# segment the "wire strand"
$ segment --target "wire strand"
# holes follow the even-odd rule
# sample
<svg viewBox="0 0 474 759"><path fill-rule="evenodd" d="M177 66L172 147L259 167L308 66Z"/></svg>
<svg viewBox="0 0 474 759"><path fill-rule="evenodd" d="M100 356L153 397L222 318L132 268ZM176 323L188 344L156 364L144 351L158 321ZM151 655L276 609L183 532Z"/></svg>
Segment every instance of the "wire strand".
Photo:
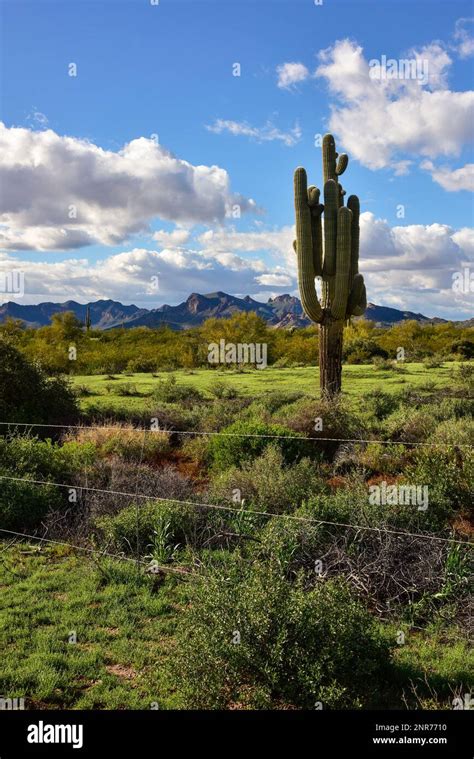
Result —
<svg viewBox="0 0 474 759"><path fill-rule="evenodd" d="M402 536L415 537L428 540L474 546L472 542L450 538L444 538L439 536L427 535L423 533L415 533L387 528L381 528L318 519L313 517L302 517L292 514L276 514L269 512L253 510L249 511L239 510L232 507L215 504L200 503L189 501L143 494L139 494L95 488L59 483L0 475L0 480L8 480L40 485L47 485L76 490L86 490L111 495L165 502L177 503L194 507L231 512L237 515L244 513L250 515L264 516L274 518L282 518L305 523L311 523L319 525L327 525L347 528L351 529L394 534Z"/></svg>
<svg viewBox="0 0 474 759"><path fill-rule="evenodd" d="M118 432L158 433L185 435L196 435L253 438L263 438L289 440L294 440L303 442L310 441L349 443L394 445L437 447L441 446L463 448L473 448L474 444L467 443L425 442L394 440L387 440L352 438L337 438L290 435L283 435L248 433L241 433L214 431L190 431L161 428L151 429L140 427L128 427L117 425L97 425L91 426L66 424L62 425L52 424L1 421L0 426L7 426L18 427L18 426L61 429L108 430L114 430Z"/></svg>
<svg viewBox="0 0 474 759"><path fill-rule="evenodd" d="M93 554L97 554L118 560L136 563L136 559L117 554L113 554L84 546L80 546L63 541L59 541L29 534L18 532L11 530L0 528L0 532L21 537L70 548L81 551ZM164 566L154 563L154 566L163 572L184 574L184 572L171 567ZM151 562L146 562L142 560L138 560L143 566L149 566Z"/></svg>

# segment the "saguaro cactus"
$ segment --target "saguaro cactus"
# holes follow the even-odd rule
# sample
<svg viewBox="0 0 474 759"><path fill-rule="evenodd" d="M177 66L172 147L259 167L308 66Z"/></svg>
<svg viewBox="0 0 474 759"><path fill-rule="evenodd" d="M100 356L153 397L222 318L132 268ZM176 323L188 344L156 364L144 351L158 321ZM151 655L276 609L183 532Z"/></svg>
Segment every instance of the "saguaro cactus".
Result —
<svg viewBox="0 0 474 759"><path fill-rule="evenodd" d="M359 220L360 208L358 196L351 195L344 207L344 191L338 180L349 164L347 154L337 155L333 136L328 134L323 137L322 149L324 182L324 204L320 204L320 190L314 186L307 186L307 176L304 167L297 168L294 177L296 228L297 239L293 242L298 262L298 282L303 309L310 319L319 324L320 332L319 362L321 392L327 395L333 395L341 391L342 343L344 322L352 315L362 315L366 308L366 290L362 275L358 273L359 247ZM315 282L316 278L321 278L321 303L318 297ZM324 212L324 232L322 222Z"/></svg>

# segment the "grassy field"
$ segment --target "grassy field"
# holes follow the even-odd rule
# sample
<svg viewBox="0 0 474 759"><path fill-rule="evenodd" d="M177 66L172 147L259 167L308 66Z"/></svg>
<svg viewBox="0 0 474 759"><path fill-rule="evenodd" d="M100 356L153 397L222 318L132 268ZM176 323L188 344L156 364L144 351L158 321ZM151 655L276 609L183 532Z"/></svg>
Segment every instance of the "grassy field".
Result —
<svg viewBox="0 0 474 759"><path fill-rule="evenodd" d="M167 709L180 707L172 678L164 665L168 652L173 645L180 603L180 581L170 576L156 591L149 577L137 574L133 564L114 560L100 560L99 564L92 563L90 558L65 547L45 546L25 542L3 550L0 556L0 604L4 611L1 618L0 639L2 654L0 669L0 689L11 697L26 697L26 709L70 708L75 709ZM413 704L416 697L412 684L427 707L431 700L448 708L457 683L468 683L474 664L474 656L466 641L459 639L454 631L447 633L434 629L422 632L406 630L405 644L397 649L395 660L399 683L389 687L379 708L404 708L404 697ZM394 635L398 628L386 625L386 635ZM76 642L69 642L73 632Z"/></svg>
<svg viewBox="0 0 474 759"><path fill-rule="evenodd" d="M270 367L264 370L228 371L212 371L206 369L178 370L172 374L179 382L193 387L210 396L209 388L218 380L235 387L241 395L258 395L267 391L299 391L315 396L319 396L319 371L318 367L278 368ZM377 370L371 365L344 365L343 370L343 394L354 401L363 399L365 394L375 389L382 389L386 392L396 393L407 387L431 390L450 386L456 363L446 363L441 367L429 370L421 363L410 363L396 370ZM125 375L114 375L114 380L105 375L75 376L71 378L75 387L86 387L90 394L81 399L82 408L86 410L91 406L141 410L150 406L150 397L155 387L170 376L169 371L154 376L148 373ZM128 386L130 392L135 394L125 396L120 392L124 385Z"/></svg>
<svg viewBox="0 0 474 759"><path fill-rule="evenodd" d="M341 447L337 459L330 446L322 447L322 457L286 460L284 442L256 450L246 441L222 439L183 441L180 436L145 456L136 446L137 435L106 427L84 438L84 429L50 442L19 435L3 441L5 478L25 478L0 490L0 507L19 535L15 543L9 536L0 542L0 696L26 698L26 708L120 709L187 708L185 678L176 676L173 662L182 650L187 661L198 651L195 680L203 693L208 686L199 665L205 652L217 672L224 671L213 631L234 630L237 603L243 595L241 577L232 586L232 566L251 567L252 609L256 619L265 621L271 584L257 585L260 567L285 567L286 587L294 589L296 571L316 585L312 568L316 557L327 556L327 579L351 577L361 602L392 649L390 675L372 681L364 709L451 708L453 697L472 691L473 652L468 649L467 561L462 547L423 543L434 535L461 541L473 530L469 515L473 461L468 438L472 425L467 385L453 362L435 369L416 364L380 370L370 365L344 367L344 391L349 403L340 408L309 399L318 396L318 369L311 367L240 372L200 370L171 373L73 377L83 410L104 408L106 419L134 418L162 405L178 431L182 420L193 429L222 429L223 424L292 424L288 432L312 422L315 407L323 406L329 438L347 439L349 429L361 430L372 439L415 440L423 445ZM367 487L381 480L427 485L430 493L429 511L369 508ZM66 496L51 514L51 494L47 493L45 510L37 500L38 486L27 479L91 486L91 491L72 508ZM186 391L182 401L163 403L152 393L173 376L179 386L196 388L211 402ZM201 599L219 597L220 586L206 585L220 566L225 567L224 600L212 617ZM197 645L185 623L191 608L203 609L204 634ZM270 512L274 517L244 519L231 499L240 488L248 510ZM293 675L291 661L281 676L278 664L273 707L280 708L280 693ZM287 624L287 608L270 601L271 631ZM211 390L216 379L237 390L239 398L219 399ZM247 678L262 644L249 634L249 669L238 670ZM311 527L279 519L295 515L330 521ZM23 525L24 503L39 511L36 523ZM167 571L157 576L143 570L152 556ZM216 511L184 508L189 501L216 505ZM263 406L275 389L283 391L274 409ZM157 499L152 508L132 495L143 492ZM246 708L246 691L225 708ZM317 657L322 637L318 631L308 662ZM444 445L447 438L465 442L457 449ZM55 545L40 541L42 535L71 545ZM306 397L295 402L292 391L303 392ZM368 397L376 389L392 394ZM121 555L121 559L104 557L107 552ZM352 693L354 669L348 669ZM436 440L429 453L423 444ZM394 644L402 630L405 642ZM372 526L381 532L373 541ZM360 657L358 632L354 644ZM137 554L141 568L130 559ZM309 636L305 617L304 636Z"/></svg>

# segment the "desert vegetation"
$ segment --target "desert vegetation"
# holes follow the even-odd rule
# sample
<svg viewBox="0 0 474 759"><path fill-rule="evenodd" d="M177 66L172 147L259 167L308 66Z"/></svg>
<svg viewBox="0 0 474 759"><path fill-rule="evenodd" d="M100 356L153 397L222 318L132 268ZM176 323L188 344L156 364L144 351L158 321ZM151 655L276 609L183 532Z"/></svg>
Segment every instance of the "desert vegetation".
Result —
<svg viewBox="0 0 474 759"><path fill-rule="evenodd" d="M149 330L98 337L104 362L123 349L123 363L107 373L93 337L61 334L57 346L76 340L82 375L49 377L40 349L36 364L29 355L42 339L41 330L1 337L0 390L3 426L0 430L0 494L2 630L1 692L25 698L29 708L167 708L245 709L448 708L472 688L470 567L472 534L473 442L473 362L445 360L456 328L418 327L408 362L401 366L393 352L413 325L381 331L363 324L347 328L346 349L365 332L387 352L374 364L344 366L346 392L335 398L319 397L315 366L279 366L261 370L150 367L145 375L128 363L157 338ZM198 336L163 332L158 336L182 346ZM414 363L435 345L443 361ZM298 339L314 345L316 334L310 330ZM295 338L273 334L274 345ZM415 487L416 500L398 497Z"/></svg>

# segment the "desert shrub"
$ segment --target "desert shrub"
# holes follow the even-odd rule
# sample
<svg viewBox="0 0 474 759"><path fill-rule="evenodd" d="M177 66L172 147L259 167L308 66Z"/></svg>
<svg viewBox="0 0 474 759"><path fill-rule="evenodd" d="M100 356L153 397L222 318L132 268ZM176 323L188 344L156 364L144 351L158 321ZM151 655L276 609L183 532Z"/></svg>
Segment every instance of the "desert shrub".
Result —
<svg viewBox="0 0 474 759"><path fill-rule="evenodd" d="M231 385L223 381L216 379L211 384L208 389L212 396L218 399L234 399L238 397L239 393L237 389Z"/></svg>
<svg viewBox="0 0 474 759"><path fill-rule="evenodd" d="M443 363L444 363L445 359L442 355L436 353L431 355L424 358L422 363L426 369L433 369L442 367Z"/></svg>
<svg viewBox="0 0 474 759"><path fill-rule="evenodd" d="M421 448L417 450L413 463L407 467L403 477L404 481L422 486L428 486L429 504L427 510L420 515L420 523L428 528L438 529L444 527L457 512L468 511L472 505L472 484L474 480L474 455L472 449L453 446L447 447L442 444L438 447Z"/></svg>
<svg viewBox="0 0 474 759"><path fill-rule="evenodd" d="M117 395L123 397L128 397L137 396L141 395L137 388L135 384L131 383L119 383L113 387L113 392Z"/></svg>
<svg viewBox="0 0 474 759"><path fill-rule="evenodd" d="M60 423L74 421L78 415L78 408L74 392L66 380L61 377L49 378L38 365L29 362L24 355L5 339L0 338L0 419L15 422L46 423Z"/></svg>
<svg viewBox="0 0 474 759"><path fill-rule="evenodd" d="M232 467L239 466L258 457L269 444L273 443L282 451L283 460L287 463L295 463L305 452L303 436L279 424L267 424L256 421L244 421L240 420L227 427L218 435L211 437L208 444L208 459L217 470L223 470Z"/></svg>
<svg viewBox="0 0 474 759"><path fill-rule="evenodd" d="M245 413L245 417L249 419L253 419L257 418L263 421L270 421L273 414L283 407L292 404L305 397L304 393L298 392L270 391L260 396L248 406Z"/></svg>
<svg viewBox="0 0 474 759"><path fill-rule="evenodd" d="M474 387L474 364L469 364L460 364L457 371L453 373L453 377L462 390L466 391L470 394L472 394Z"/></svg>
<svg viewBox="0 0 474 759"><path fill-rule="evenodd" d="M436 425L436 421L429 409L418 409L404 405L385 419L383 427L384 434L390 439L411 443L422 442L426 441L433 431Z"/></svg>
<svg viewBox="0 0 474 759"><path fill-rule="evenodd" d="M212 402L208 404L200 404L198 408L199 410L198 414L199 420L197 427L202 431L218 431L231 424L241 417L241 413L250 404L250 399L246 398L237 398L232 400L226 399L216 399Z"/></svg>
<svg viewBox="0 0 474 759"><path fill-rule="evenodd" d="M397 409L400 403L400 399L397 395L385 392L379 389L375 389L366 393L363 401L365 409L374 416L377 421L382 420Z"/></svg>
<svg viewBox="0 0 474 759"><path fill-rule="evenodd" d="M430 411L437 421L446 421L452 419L471 419L474 415L474 399L462 398L444 398L440 400L436 398L430 404Z"/></svg>
<svg viewBox="0 0 474 759"><path fill-rule="evenodd" d="M431 441L454 446L458 445L463 446L474 446L474 420L471 418L452 419L452 418L443 421L437 425L431 438Z"/></svg>
<svg viewBox="0 0 474 759"><path fill-rule="evenodd" d="M74 388L74 394L79 398L83 397L87 397L94 394L93 393L93 392L89 386L85 384L79 384L81 385L76 385Z"/></svg>
<svg viewBox="0 0 474 759"><path fill-rule="evenodd" d="M455 354L459 354L464 360L470 360L474 359L474 341L467 339L453 341L450 348L451 352Z"/></svg>
<svg viewBox="0 0 474 759"><path fill-rule="evenodd" d="M235 490L240 491L240 497L245 500L246 508L250 508L250 504L258 509L278 513L293 510L300 505L303 499L312 495L321 488L320 476L313 463L308 459L302 459L291 466L285 466L282 450L271 443L258 458L243 464L241 469L236 467L214 474L209 493L209 499L214 502L231 501Z"/></svg>
<svg viewBox="0 0 474 759"><path fill-rule="evenodd" d="M75 431L74 437L77 442L83 443L87 442L93 444L99 456L117 455L128 461L153 461L167 455L170 449L169 434L163 431L140 430L116 424L105 427L82 427Z"/></svg>
<svg viewBox="0 0 474 759"><path fill-rule="evenodd" d="M176 381L176 377L172 375L164 380L160 380L156 387L153 389L152 396L153 400L159 402L172 403L181 402L194 403L203 399L203 394L196 388L190 385L180 384Z"/></svg>
<svg viewBox="0 0 474 759"><path fill-rule="evenodd" d="M410 453L404 445L387 445L379 443L370 443L360 453L358 457L359 464L371 475L378 473L388 475L394 475L402 472L410 457Z"/></svg>
<svg viewBox="0 0 474 759"><path fill-rule="evenodd" d="M27 482L17 482L2 478L0 489L0 524L3 529L20 531L33 529L37 527L50 509L61 509L64 505L63 495L58 488L51 485L39 485ZM19 476L12 471L0 468L0 475L13 476Z"/></svg>
<svg viewBox="0 0 474 759"><path fill-rule="evenodd" d="M156 533L166 525L166 531L168 542L174 546L178 544L185 545L197 528L200 521L205 520L205 516L201 516L198 509L171 501L149 502L142 500L136 505L129 506L121 510L118 514L102 516L94 520L94 525L99 537L116 550L128 554L136 554L137 549L140 556L148 555L156 539Z"/></svg>
<svg viewBox="0 0 474 759"><path fill-rule="evenodd" d="M387 352L378 345L376 341L369 338L359 338L344 345L343 350L343 359L349 364L369 363L375 357L387 358L388 356Z"/></svg>
<svg viewBox="0 0 474 759"><path fill-rule="evenodd" d="M322 454L329 458L333 457L340 444L338 440L356 439L364 436L363 422L353 412L343 399L334 399L308 400L304 398L282 407L275 414L273 418L277 423L283 424L290 429L313 438L321 438L320 442L313 440L308 442L312 456L318 456Z"/></svg>
<svg viewBox="0 0 474 759"><path fill-rule="evenodd" d="M61 446L53 443L49 440L43 441L33 437L0 438L0 455L1 467L0 472L2 476L63 483L76 483L78 474L85 467L93 465L96 456L94 447L87 444L83 445L73 442ZM11 529L23 529L36 527L50 510L63 510L67 503L67 488L1 479L0 496L0 526Z"/></svg>
<svg viewBox="0 0 474 759"><path fill-rule="evenodd" d="M173 667L184 704L189 708L228 708L236 703L241 708L267 708L290 707L315 709L320 701L326 708L360 707L368 702L382 683L389 664L389 646L381 637L371 617L342 582L320 583L313 589L305 590L303 576L292 583L286 579L277 563L254 563L250 565L233 562L222 568L210 570L202 581L195 585L179 627Z"/></svg>
<svg viewBox="0 0 474 759"><path fill-rule="evenodd" d="M17 476L30 475L38 479L49 479L61 482L67 482L85 467L93 465L96 458L94 446L87 442L73 441L60 445L49 440L40 440L36 437L25 436L0 438L0 458L2 466L17 473Z"/></svg>

